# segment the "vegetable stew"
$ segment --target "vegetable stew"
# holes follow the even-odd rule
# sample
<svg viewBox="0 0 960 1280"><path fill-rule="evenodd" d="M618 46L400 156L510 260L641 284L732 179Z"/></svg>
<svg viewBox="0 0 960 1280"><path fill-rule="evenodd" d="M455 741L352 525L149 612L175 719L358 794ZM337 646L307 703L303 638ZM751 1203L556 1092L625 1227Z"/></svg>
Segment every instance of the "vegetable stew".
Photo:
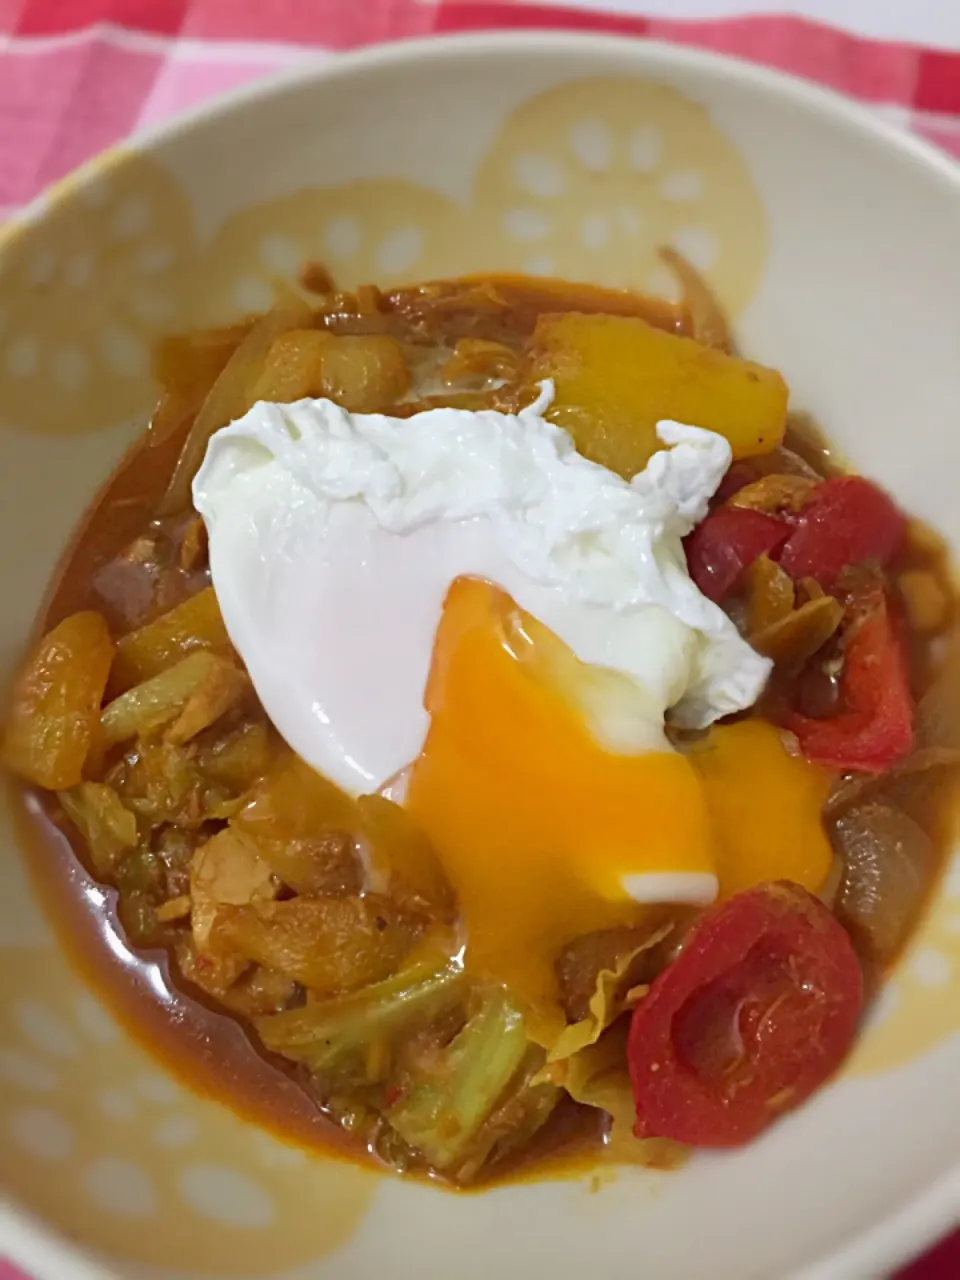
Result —
<svg viewBox="0 0 960 1280"><path fill-rule="evenodd" d="M849 1051L864 1009L918 919L950 840L960 743L957 599L943 544L869 479L838 472L820 435L788 407L784 377L736 355L725 319L687 262L667 254L687 293L683 304L551 280L486 277L341 293L318 266L268 313L223 330L170 337L155 354L162 395L150 426L96 500L66 555L7 708L2 760L16 779L24 836L42 895L76 958L145 1040L192 1083L299 1140L461 1187L603 1158L670 1165L689 1147L743 1144L820 1087ZM668 749L688 760L722 847L718 902L589 901L549 943L549 1018L491 967L473 965L462 869L422 828L416 805L388 793L351 795L301 760L272 724L226 627L209 567L208 528L192 506L191 483L212 436L262 401L281 404L325 397L349 412L405 419L439 406L516 415L549 379L555 393L546 417L569 433L578 454L629 480L662 448L658 422L692 423L725 439L733 459L707 513L683 541L689 576L772 667L756 705L703 731L667 724ZM459 622L450 605L436 643L468 633L477 597L461 596ZM793 804L789 833L764 805L764 788ZM655 820L638 794L635 822L640 842Z"/></svg>

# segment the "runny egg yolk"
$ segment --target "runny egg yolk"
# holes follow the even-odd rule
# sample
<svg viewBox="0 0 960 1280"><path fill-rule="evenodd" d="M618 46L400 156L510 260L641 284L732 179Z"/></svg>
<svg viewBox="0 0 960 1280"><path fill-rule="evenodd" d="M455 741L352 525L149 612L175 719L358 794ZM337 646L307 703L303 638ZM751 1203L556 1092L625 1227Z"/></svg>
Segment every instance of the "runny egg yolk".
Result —
<svg viewBox="0 0 960 1280"><path fill-rule="evenodd" d="M548 1045L563 1025L553 964L564 944L587 932L660 918L663 909L637 905L623 888L623 878L645 873L714 873L713 841L703 788L689 759L670 750L615 755L598 743L576 701L550 677L555 668L536 659L560 642L543 626L520 612L506 593L482 580L459 577L450 588L436 637L425 705L432 718L422 752L411 771L405 804L433 842L458 896L466 937L465 966L473 973L506 984L527 1015L529 1033ZM510 641L519 620L528 643L520 649Z"/></svg>
<svg viewBox="0 0 960 1280"><path fill-rule="evenodd" d="M832 855L819 816L831 780L823 771L788 753L775 726L755 719L716 727L687 755L667 750L620 755L603 748L590 724L590 689L596 677L548 629L521 611L504 591L476 578L458 578L450 589L437 633L425 703L431 719L423 750L411 771L405 804L431 839L459 899L466 940L464 962L470 973L505 984L526 1013L530 1035L549 1046L564 1025L554 965L565 943L588 932L626 925L658 925L670 907L637 904L625 887L651 876L678 883L692 874L716 874L723 897L762 881L786 877L816 892L827 876Z"/></svg>
<svg viewBox="0 0 960 1280"><path fill-rule="evenodd" d="M831 786L831 775L817 766L787 752L776 726L756 718L714 727L690 757L703 782L717 844L717 867L722 898L767 880L788 879L816 893L823 884L831 866L832 851L821 821L821 810Z"/></svg>

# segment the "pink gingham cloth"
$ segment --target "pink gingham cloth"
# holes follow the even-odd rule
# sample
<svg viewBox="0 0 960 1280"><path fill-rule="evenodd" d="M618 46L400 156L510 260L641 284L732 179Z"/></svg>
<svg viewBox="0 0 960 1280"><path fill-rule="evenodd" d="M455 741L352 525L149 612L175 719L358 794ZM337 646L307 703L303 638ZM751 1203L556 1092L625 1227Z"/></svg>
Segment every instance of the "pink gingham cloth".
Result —
<svg viewBox="0 0 960 1280"><path fill-rule="evenodd" d="M947 39L955 35L956 45L934 48L831 28L808 17L766 14L687 20L650 16L653 10L716 13L717 0L569 0L564 7L495 0L0 0L0 220L89 156L135 131L238 84L345 49L395 38L498 28L572 28L667 40L715 49L808 77L872 104L881 113L960 157L960 18L949 18L959 0L793 0L792 11L864 13L864 32L909 29L909 23L878 20L885 11L944 12ZM732 1L731 10L755 8L755 0Z"/></svg>
<svg viewBox="0 0 960 1280"><path fill-rule="evenodd" d="M0 222L88 157L141 128L248 81L346 49L391 39L503 28L576 29L671 41L723 51L817 81L868 103L881 114L960 158L960 0L792 0L789 14L774 12L777 0L724 4L709 0L570 0L564 6L495 0L0 0ZM959 1280L960 1232L902 1274L901 1280ZM0 1260L0 1280L26 1280L16 1269ZM844 24L844 31L824 24L824 15Z"/></svg>

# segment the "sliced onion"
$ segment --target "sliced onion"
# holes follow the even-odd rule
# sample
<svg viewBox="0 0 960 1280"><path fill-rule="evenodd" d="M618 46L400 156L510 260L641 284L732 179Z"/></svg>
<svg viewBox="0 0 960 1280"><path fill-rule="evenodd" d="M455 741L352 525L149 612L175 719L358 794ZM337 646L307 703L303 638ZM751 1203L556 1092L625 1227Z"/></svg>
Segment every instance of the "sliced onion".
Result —
<svg viewBox="0 0 960 1280"><path fill-rule="evenodd" d="M660 257L676 276L683 290L683 302L690 318L691 336L704 346L720 350L729 354L736 354L736 349L725 314L701 275L685 257L671 247L665 246L660 249Z"/></svg>
<svg viewBox="0 0 960 1280"><path fill-rule="evenodd" d="M918 741L922 746L960 749L960 633L953 633L947 640L939 670L920 700L917 708L916 723Z"/></svg>
<svg viewBox="0 0 960 1280"><path fill-rule="evenodd" d="M929 801L931 793L941 789L947 771L952 773L960 769L960 748L935 747L921 747L892 769L880 775L857 774L838 778L824 806L824 818L835 818L853 806L871 801L886 800L913 815L915 808L922 812Z"/></svg>
<svg viewBox="0 0 960 1280"><path fill-rule="evenodd" d="M214 432L244 414L253 405L252 392L262 372L267 354L277 337L290 329L311 327L314 315L307 303L297 295L285 294L257 321L234 352L213 384L188 433L159 511L163 515L177 514L189 508L191 484L203 458L208 441Z"/></svg>
<svg viewBox="0 0 960 1280"><path fill-rule="evenodd" d="M844 861L844 871L836 906L837 917L846 925L863 955L873 962L888 964L903 943L922 905L925 889L936 860L936 850L930 838L910 816L886 803L870 803L848 809L836 822L830 835L835 849Z"/></svg>

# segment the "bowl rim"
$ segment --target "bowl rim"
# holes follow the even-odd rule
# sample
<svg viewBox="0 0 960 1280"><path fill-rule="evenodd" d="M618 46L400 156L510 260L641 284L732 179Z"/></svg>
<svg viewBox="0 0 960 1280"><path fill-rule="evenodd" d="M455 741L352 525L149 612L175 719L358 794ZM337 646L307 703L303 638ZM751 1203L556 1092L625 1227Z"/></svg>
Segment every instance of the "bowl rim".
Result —
<svg viewBox="0 0 960 1280"><path fill-rule="evenodd" d="M431 64L466 55L478 59L497 55L527 53L541 57L576 54L592 55L647 71L679 68L733 79L759 93L774 96L835 125L843 124L868 143L879 143L943 185L960 206L960 164L938 148L879 115L874 109L823 85L734 56L663 41L566 30L499 30L400 39L318 57L308 57L304 64L245 83L124 138L116 145L146 152L198 126L205 125L257 101L275 99L315 81L331 81L404 64ZM914 1258L960 1224L960 1155L955 1164L873 1227L845 1238L832 1251L787 1273L787 1280L856 1280L863 1275L882 1275ZM0 1248L34 1280L57 1280L68 1271L80 1280L101 1280L122 1275L14 1200L0 1198ZM52 206L45 190L15 214L0 232L0 254L6 241L40 225ZM73 171L83 185L90 159ZM72 199L75 188L58 199Z"/></svg>

